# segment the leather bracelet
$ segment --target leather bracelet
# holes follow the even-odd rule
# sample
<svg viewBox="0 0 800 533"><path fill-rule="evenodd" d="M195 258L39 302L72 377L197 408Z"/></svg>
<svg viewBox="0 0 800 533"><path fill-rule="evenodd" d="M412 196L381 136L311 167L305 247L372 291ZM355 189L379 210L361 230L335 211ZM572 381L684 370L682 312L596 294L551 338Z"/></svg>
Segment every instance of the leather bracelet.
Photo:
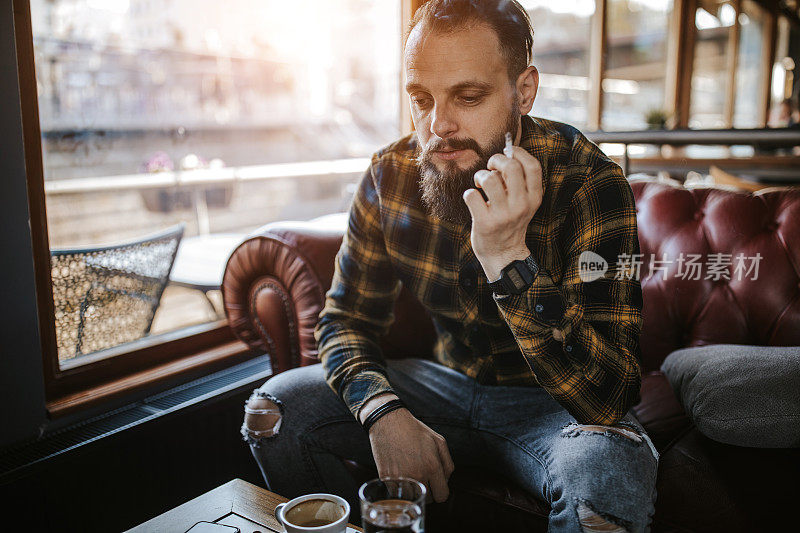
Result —
<svg viewBox="0 0 800 533"><path fill-rule="evenodd" d="M379 419L390 412L402 408L406 408L405 403L399 399L393 399L383 404L374 410L367 416L362 425L366 433L369 433L369 431L372 426Z"/></svg>

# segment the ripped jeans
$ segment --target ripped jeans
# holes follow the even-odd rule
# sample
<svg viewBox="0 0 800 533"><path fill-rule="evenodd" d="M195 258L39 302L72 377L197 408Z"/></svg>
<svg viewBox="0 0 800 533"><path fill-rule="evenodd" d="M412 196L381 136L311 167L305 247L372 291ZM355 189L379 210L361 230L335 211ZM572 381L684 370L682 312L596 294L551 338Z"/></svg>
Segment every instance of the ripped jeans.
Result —
<svg viewBox="0 0 800 533"><path fill-rule="evenodd" d="M460 465L478 466L510 480L551 505L549 532L609 531L647 532L654 511L658 451L631 412L616 426L581 425L541 387L482 386L468 376L431 361L417 359L387 360L388 378L398 396L406 403L411 413L445 438L457 471ZM268 398L279 404L280 414L272 413L273 420L279 420L277 431L242 426L242 432L270 488L289 498L310 492L336 493L349 501L352 509L358 509L356 492L359 487L339 458L346 458L374 468L369 439L355 418L325 382L321 364L289 370L270 379L250 397Z"/></svg>

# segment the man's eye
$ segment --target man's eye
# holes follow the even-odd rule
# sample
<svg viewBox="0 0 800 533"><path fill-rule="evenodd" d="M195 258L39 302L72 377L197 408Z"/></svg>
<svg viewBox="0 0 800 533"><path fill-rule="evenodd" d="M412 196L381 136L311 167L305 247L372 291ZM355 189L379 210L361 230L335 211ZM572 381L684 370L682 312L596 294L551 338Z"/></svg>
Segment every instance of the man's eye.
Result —
<svg viewBox="0 0 800 533"><path fill-rule="evenodd" d="M427 108L430 104L430 99L425 97L412 97L411 99L413 104L418 107L418 108L423 109Z"/></svg>
<svg viewBox="0 0 800 533"><path fill-rule="evenodd" d="M463 95L458 97L458 99L462 104L467 105L474 105L478 104L482 100L482 96L469 96Z"/></svg>

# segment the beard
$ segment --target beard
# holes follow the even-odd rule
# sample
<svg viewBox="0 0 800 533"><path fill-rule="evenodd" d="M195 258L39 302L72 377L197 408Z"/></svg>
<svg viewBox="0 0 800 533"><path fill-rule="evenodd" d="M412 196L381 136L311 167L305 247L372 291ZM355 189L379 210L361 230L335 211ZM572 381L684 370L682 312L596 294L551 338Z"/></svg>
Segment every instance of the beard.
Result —
<svg viewBox="0 0 800 533"><path fill-rule="evenodd" d="M520 117L518 104L514 103L503 127L491 135L489 146L482 147L474 139L464 138L436 139L423 148L418 160L418 165L421 177L419 184L422 202L431 215L442 220L459 225L471 225L471 215L462 195L468 188L476 188L474 184L474 174L478 171L487 168L488 161L493 154L501 153L505 145L505 133L510 132L515 139ZM461 169L456 161L444 161L444 168L440 170L433 161L433 152L447 149L454 150L470 149L477 153L479 159L467 169Z"/></svg>

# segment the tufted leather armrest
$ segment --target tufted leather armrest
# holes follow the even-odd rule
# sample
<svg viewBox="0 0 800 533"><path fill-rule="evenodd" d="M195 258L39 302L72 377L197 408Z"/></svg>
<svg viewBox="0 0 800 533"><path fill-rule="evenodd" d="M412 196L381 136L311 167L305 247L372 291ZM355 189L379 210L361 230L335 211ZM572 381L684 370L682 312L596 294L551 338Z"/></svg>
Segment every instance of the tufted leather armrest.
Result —
<svg viewBox="0 0 800 533"><path fill-rule="evenodd" d="M258 229L234 251L228 261L222 286L225 311L234 334L252 348L270 354L274 373L319 362L314 330L334 273L334 263L347 223L347 213L339 213L304 222L290 221L272 223ZM404 287L395 306L395 322L381 344L385 358L430 357L436 333L428 313Z"/></svg>
<svg viewBox="0 0 800 533"><path fill-rule="evenodd" d="M274 373L313 362L316 356L316 348L313 330L324 301L324 293L327 288L322 279L332 277L333 259L340 243L341 236L339 232L318 227L283 222L262 227L236 249L229 259L223 280L222 288L225 311L234 333L252 348L270 354Z"/></svg>

